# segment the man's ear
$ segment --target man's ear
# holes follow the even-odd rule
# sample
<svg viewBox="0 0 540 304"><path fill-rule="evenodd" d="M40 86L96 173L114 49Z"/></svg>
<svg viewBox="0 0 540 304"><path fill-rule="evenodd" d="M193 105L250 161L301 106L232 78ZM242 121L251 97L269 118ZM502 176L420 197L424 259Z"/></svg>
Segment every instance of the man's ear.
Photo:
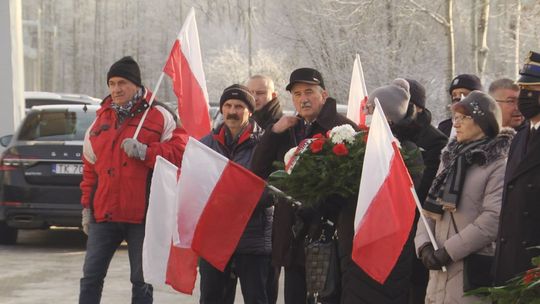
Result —
<svg viewBox="0 0 540 304"><path fill-rule="evenodd" d="M328 99L328 94L326 90L324 90L321 92L322 98L323 96L323 101L326 102L327 97Z"/></svg>

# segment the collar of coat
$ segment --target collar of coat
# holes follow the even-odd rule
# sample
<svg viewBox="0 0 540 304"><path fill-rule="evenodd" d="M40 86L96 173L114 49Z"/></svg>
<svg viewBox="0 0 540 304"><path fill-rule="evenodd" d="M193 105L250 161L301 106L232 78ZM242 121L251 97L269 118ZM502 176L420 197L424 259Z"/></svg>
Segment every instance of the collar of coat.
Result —
<svg viewBox="0 0 540 304"><path fill-rule="evenodd" d="M142 97L133 107L131 111L132 115L133 116L142 112L146 110L149 106L148 100L149 100L152 94L150 90L146 88L143 88L144 92ZM112 102L112 97L113 96L109 95L104 98L100 104L101 106L99 110L98 108L97 115L98 115L107 110L112 110L111 106ZM156 103L155 99L153 103Z"/></svg>
<svg viewBox="0 0 540 304"><path fill-rule="evenodd" d="M271 100L258 111L255 111L251 117L260 124L266 123L270 120L276 120L280 118L283 114L282 108L279 99L276 97ZM263 124L261 127L265 127Z"/></svg>
<svg viewBox="0 0 540 304"><path fill-rule="evenodd" d="M336 116L340 114L337 111L337 103L334 98L328 97L325 102L320 112L315 121L317 123L325 130L331 130L335 126Z"/></svg>
<svg viewBox="0 0 540 304"><path fill-rule="evenodd" d="M247 127L243 131L238 138L237 146L251 139L255 140L259 138L262 134L263 130L258 126L256 122L250 119ZM226 132L226 127L225 123L223 123L213 130L213 135L214 140L218 141L221 145L226 146L226 138L225 140Z"/></svg>
<svg viewBox="0 0 540 304"><path fill-rule="evenodd" d="M507 157L511 142L516 132L511 128L502 128L499 134L493 139L466 152L465 154L466 159L469 164L475 164L482 166L491 163L491 162L500 158ZM459 152L460 145L454 136L442 152L441 157L442 164L446 167Z"/></svg>

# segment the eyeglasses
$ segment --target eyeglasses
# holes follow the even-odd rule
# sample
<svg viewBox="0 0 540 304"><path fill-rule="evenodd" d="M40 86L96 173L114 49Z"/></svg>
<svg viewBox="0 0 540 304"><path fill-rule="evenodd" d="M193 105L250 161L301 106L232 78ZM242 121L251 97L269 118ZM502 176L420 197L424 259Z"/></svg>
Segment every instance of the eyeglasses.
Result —
<svg viewBox="0 0 540 304"><path fill-rule="evenodd" d="M514 98L508 98L510 99L502 100L497 100L496 98L496 102L503 103L503 104L507 104L516 106L518 102L518 100Z"/></svg>
<svg viewBox="0 0 540 304"><path fill-rule="evenodd" d="M472 116L464 115L457 115L453 117L452 116L452 121L455 125L455 123L460 123L466 120L471 120L472 118Z"/></svg>

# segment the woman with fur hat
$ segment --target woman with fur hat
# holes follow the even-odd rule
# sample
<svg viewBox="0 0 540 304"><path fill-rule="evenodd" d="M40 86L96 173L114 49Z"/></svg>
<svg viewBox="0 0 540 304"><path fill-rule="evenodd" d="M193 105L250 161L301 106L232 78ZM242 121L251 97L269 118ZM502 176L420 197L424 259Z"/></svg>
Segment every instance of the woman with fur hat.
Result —
<svg viewBox="0 0 540 304"><path fill-rule="evenodd" d="M442 152L441 164L423 207L430 229L433 233L439 249L435 250L429 238L427 229L423 222L419 222L415 239L416 251L423 264L431 271L426 296L425 303L478 303L482 300L473 296L464 296L464 291L474 288L471 273L478 275L485 269L487 275L490 270L489 257L494 255L494 243L497 234L507 156L511 141L515 133L512 129L501 129L501 112L496 102L488 95L479 91L474 91L453 106L453 122L456 129L456 137L452 139ZM472 259L484 261L486 266L474 269L470 267ZM472 266L481 266L478 262ZM485 280L489 282L486 274Z"/></svg>

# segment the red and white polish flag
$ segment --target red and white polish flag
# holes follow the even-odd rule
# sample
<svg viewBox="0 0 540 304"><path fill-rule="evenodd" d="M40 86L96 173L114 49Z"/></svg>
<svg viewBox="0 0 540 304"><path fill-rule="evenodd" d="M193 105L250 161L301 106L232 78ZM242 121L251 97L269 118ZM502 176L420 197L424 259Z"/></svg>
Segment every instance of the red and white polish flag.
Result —
<svg viewBox="0 0 540 304"><path fill-rule="evenodd" d="M347 113L347 117L358 125L366 125L366 110L368 95L363 72L362 65L360 59L360 57L357 53L354 61L349 94Z"/></svg>
<svg viewBox="0 0 540 304"><path fill-rule="evenodd" d="M190 248L182 248L173 246L173 236L177 231L176 215L177 209L177 176L178 168L161 156L157 156L151 183L148 211L147 210L145 237L143 245L143 270L145 282L159 286L166 284L183 293L192 294L195 284L197 273L197 265L198 257Z"/></svg>
<svg viewBox="0 0 540 304"><path fill-rule="evenodd" d="M410 176L401 156L397 141L392 134L378 100L375 99L375 107L368 138L363 166L354 225L355 229L353 244L352 258L356 263L360 267L375 280L383 284L393 269L409 236L415 217L415 199L413 195L414 188Z"/></svg>
<svg viewBox="0 0 540 304"><path fill-rule="evenodd" d="M197 254L222 272L233 253L248 222L260 198L265 186L265 182L245 168L231 161L227 158L194 139L190 137L184 153L182 163L182 171L178 184L178 239L174 241L179 247L190 248Z"/></svg>
<svg viewBox="0 0 540 304"><path fill-rule="evenodd" d="M211 124L209 114L209 101L202 61L198 32L195 17L195 13L192 7L173 46L163 71L166 74L170 77L173 83L173 90L178 99L178 111L181 123L189 135L197 138L201 138L207 134L211 129Z"/></svg>

